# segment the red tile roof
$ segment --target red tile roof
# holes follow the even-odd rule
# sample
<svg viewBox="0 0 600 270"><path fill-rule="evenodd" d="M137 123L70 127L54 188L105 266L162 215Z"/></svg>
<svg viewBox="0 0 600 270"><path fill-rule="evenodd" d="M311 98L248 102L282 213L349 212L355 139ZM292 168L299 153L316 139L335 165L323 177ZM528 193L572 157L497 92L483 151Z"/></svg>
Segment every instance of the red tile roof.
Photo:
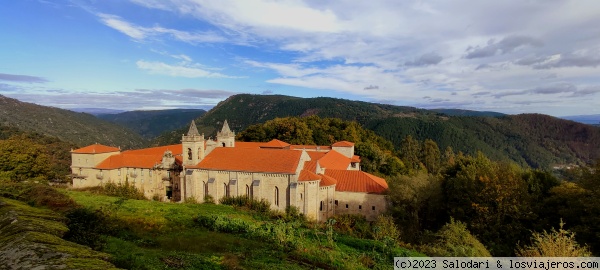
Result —
<svg viewBox="0 0 600 270"><path fill-rule="evenodd" d="M317 161L306 161L304 164L304 165L303 169L306 170L313 172L316 172L316 169Z"/></svg>
<svg viewBox="0 0 600 270"><path fill-rule="evenodd" d="M274 139L266 143L261 145L260 147L263 148L282 148L280 149L286 148L290 146L291 145L287 143L276 139Z"/></svg>
<svg viewBox="0 0 600 270"><path fill-rule="evenodd" d="M331 145L334 147L351 147L355 145L354 143L346 141L341 141L337 142Z"/></svg>
<svg viewBox="0 0 600 270"><path fill-rule="evenodd" d="M298 181L312 181L321 180L322 178L321 176L314 173L310 171L306 170L302 170L298 178Z"/></svg>
<svg viewBox="0 0 600 270"><path fill-rule="evenodd" d="M289 149L300 150L304 149L311 152L318 151L326 151L331 150L331 146L325 146L307 145L291 145Z"/></svg>
<svg viewBox="0 0 600 270"><path fill-rule="evenodd" d="M351 157L351 162L359 162L361 161L360 156L357 155L353 155L352 159Z"/></svg>
<svg viewBox="0 0 600 270"><path fill-rule="evenodd" d="M107 146L99 144L94 144L85 147L74 150L73 153L89 154L104 153L115 152L119 152L120 150L119 148Z"/></svg>
<svg viewBox="0 0 600 270"><path fill-rule="evenodd" d="M290 150L259 149L245 148L233 148L226 147L222 148L216 148L199 163L195 166L189 168L209 169L213 170L254 172L281 173L291 174L295 173L300 161L302 151Z"/></svg>
<svg viewBox="0 0 600 270"><path fill-rule="evenodd" d="M347 169L350 164L351 160L347 157L340 153L334 150L330 150L332 151L327 152L322 158L318 159L319 163L322 168L343 170Z"/></svg>
<svg viewBox="0 0 600 270"><path fill-rule="evenodd" d="M388 188L388 184L384 179L370 174L362 171L341 170L325 169L325 175L333 178L337 180L336 191L362 192L371 193L376 193L380 194L385 192Z"/></svg>
<svg viewBox="0 0 600 270"><path fill-rule="evenodd" d="M319 187L335 185L337 184L337 180L331 177L326 175L320 174L321 175L318 175L322 177L319 185L321 186Z"/></svg>
<svg viewBox="0 0 600 270"><path fill-rule="evenodd" d="M306 151L309 156L313 162L320 159L328 153L326 152L320 152L310 151Z"/></svg>
<svg viewBox="0 0 600 270"><path fill-rule="evenodd" d="M235 148L260 148L261 145L266 144L263 142L237 142L236 140L235 144Z"/></svg>
<svg viewBox="0 0 600 270"><path fill-rule="evenodd" d="M119 154L111 156L99 163L96 167L98 169L114 169L127 167L132 168L146 168L150 169L162 162L162 158L166 150L170 150L175 157L176 163L181 164L183 160L181 156L182 148L181 144L176 145L173 145L125 151Z"/></svg>

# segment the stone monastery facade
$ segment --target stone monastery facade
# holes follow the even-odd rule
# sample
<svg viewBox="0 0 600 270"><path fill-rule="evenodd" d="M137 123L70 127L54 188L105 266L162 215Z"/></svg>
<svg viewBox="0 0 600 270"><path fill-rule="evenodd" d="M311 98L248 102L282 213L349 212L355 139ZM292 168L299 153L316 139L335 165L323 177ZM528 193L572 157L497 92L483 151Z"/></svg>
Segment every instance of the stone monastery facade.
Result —
<svg viewBox="0 0 600 270"><path fill-rule="evenodd" d="M265 199L269 201L273 210L285 211L287 206L296 206L307 218L323 222L329 217L339 214L361 214L371 221L386 210L385 193L388 187L386 180L360 170L360 157L354 155L354 144L346 141L337 142L329 146L292 145L278 140L267 142L235 142L235 133L231 131L226 121L214 140L205 138L200 134L193 121L187 134L182 136L181 144L133 150L122 151L118 148L95 144L72 151L72 165L73 187L78 188L102 185L109 182L133 184L149 198L160 198L161 200L182 201L186 198L194 198L201 203L209 194L217 202L221 197L246 195L256 199Z"/></svg>

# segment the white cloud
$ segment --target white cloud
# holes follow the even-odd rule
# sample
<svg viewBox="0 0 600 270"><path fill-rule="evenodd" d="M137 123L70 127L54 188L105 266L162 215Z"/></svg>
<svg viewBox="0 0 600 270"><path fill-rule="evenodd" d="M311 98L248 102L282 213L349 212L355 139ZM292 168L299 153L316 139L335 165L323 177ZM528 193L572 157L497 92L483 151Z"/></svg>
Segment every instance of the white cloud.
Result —
<svg viewBox="0 0 600 270"><path fill-rule="evenodd" d="M512 108L517 95L503 95L547 85L570 84L580 89L600 84L598 76L600 41L600 2L592 0L570 1L535 0L531 1L512 0L502 1L448 1L434 0L425 2L417 0L345 1L258 0L244 1L222 0L129 0L146 8L159 9L211 24L230 42L238 44L246 42L258 48L266 47L265 54L275 55L277 61L245 55L238 56L247 65L269 70L275 74L266 82L318 89L328 89L379 100L399 100L421 106L423 95L435 97L449 105L454 104L473 109ZM528 91L530 99L548 100L549 96L539 91ZM493 95L477 95L478 103L471 102L475 93L488 92ZM591 102L598 102L597 95L589 94ZM375 84L379 89L364 90ZM553 76L548 76L548 69L552 69ZM565 98L577 98L582 95L573 95ZM500 95L504 98L494 98L493 94Z"/></svg>
<svg viewBox="0 0 600 270"><path fill-rule="evenodd" d="M102 22L106 25L136 40L141 41L151 37L157 37L162 35L166 35L180 41L193 44L199 43L203 43L226 42L225 38L213 32L189 32L166 28L158 26L150 27L144 27L130 23L118 16L107 14L98 14Z"/></svg>
<svg viewBox="0 0 600 270"><path fill-rule="evenodd" d="M152 74L168 75L174 77L199 78L241 78L243 77L231 76L216 72L214 72L192 65L185 64L183 63L175 65L172 65L161 62L156 62L140 60L136 62L137 68L147 71Z"/></svg>

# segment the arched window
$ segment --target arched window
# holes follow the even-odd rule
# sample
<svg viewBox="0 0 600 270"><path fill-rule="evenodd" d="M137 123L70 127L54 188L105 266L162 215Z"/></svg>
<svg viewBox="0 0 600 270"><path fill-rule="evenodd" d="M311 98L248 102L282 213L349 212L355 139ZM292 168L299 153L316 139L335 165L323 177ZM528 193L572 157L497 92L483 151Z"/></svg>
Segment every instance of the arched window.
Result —
<svg viewBox="0 0 600 270"><path fill-rule="evenodd" d="M192 160L192 152L191 148L188 148L188 160Z"/></svg>
<svg viewBox="0 0 600 270"><path fill-rule="evenodd" d="M228 185L224 183L224 197L229 197L229 192Z"/></svg>
<svg viewBox="0 0 600 270"><path fill-rule="evenodd" d="M323 201L320 201L320 211L323 211L323 207L324 203Z"/></svg>
<svg viewBox="0 0 600 270"><path fill-rule="evenodd" d="M250 196L250 189L249 185L246 185L246 196Z"/></svg>
<svg viewBox="0 0 600 270"><path fill-rule="evenodd" d="M223 147L226 147L226 145L224 141L222 144Z"/></svg>
<svg viewBox="0 0 600 270"><path fill-rule="evenodd" d="M274 201L276 206L279 206L279 191L278 187L275 187Z"/></svg>
<svg viewBox="0 0 600 270"><path fill-rule="evenodd" d="M204 196L207 196L209 194L209 190L208 183L203 182L204 186Z"/></svg>

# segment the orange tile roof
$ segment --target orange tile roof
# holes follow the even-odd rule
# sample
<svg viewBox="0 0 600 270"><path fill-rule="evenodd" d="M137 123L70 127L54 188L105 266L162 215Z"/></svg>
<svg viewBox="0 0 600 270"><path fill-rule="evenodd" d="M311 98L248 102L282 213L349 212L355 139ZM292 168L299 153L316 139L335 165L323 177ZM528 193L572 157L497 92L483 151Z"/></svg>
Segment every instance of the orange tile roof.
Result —
<svg viewBox="0 0 600 270"><path fill-rule="evenodd" d="M310 151L306 151L309 156L313 162L320 159L328 153L326 152L320 152Z"/></svg>
<svg viewBox="0 0 600 270"><path fill-rule="evenodd" d="M329 176L337 180L336 191L364 192L369 193L376 193L380 194L385 192L388 188L388 184L384 179L370 174L362 171L341 170L325 169L325 175Z"/></svg>
<svg viewBox="0 0 600 270"><path fill-rule="evenodd" d="M175 157L176 163L181 164L182 159L181 155L182 149L181 143L176 145L172 145L125 151L119 154L111 156L99 163L96 167L98 169L114 169L127 167L132 168L147 168L149 169L162 162L162 158L165 151L170 150Z"/></svg>
<svg viewBox="0 0 600 270"><path fill-rule="evenodd" d="M233 148L226 147L222 148L216 148L199 163L195 166L189 168L210 169L214 170L255 172L278 173L282 173L291 174L295 173L300 161L302 151L290 150L259 149L245 148Z"/></svg>
<svg viewBox="0 0 600 270"><path fill-rule="evenodd" d="M277 139L273 139L267 143L261 145L260 147L263 148L285 148L290 146L291 145L287 143Z"/></svg>
<svg viewBox="0 0 600 270"><path fill-rule="evenodd" d="M316 169L317 161L306 161L304 164L304 165L303 169L306 170L313 172L316 172Z"/></svg>
<svg viewBox="0 0 600 270"><path fill-rule="evenodd" d="M304 149L311 152L316 151L326 151L331 150L331 148L330 146L326 146L308 145L292 145L291 144L290 149L300 150Z"/></svg>
<svg viewBox="0 0 600 270"><path fill-rule="evenodd" d="M320 174L321 175L318 175L322 177L319 185L321 186L319 187L335 185L337 184L337 180L331 177L326 175Z"/></svg>
<svg viewBox="0 0 600 270"><path fill-rule="evenodd" d="M359 162L361 161L360 156L357 155L353 155L352 159L351 157L351 162Z"/></svg>
<svg viewBox="0 0 600 270"><path fill-rule="evenodd" d="M312 181L321 180L322 178L321 176L314 173L310 171L306 170L302 170L298 178L298 181Z"/></svg>
<svg viewBox="0 0 600 270"><path fill-rule="evenodd" d="M338 152L334 150L330 150L332 151L327 152L322 158L318 159L319 163L322 168L343 170L347 169L350 164L351 159Z"/></svg>
<svg viewBox="0 0 600 270"><path fill-rule="evenodd" d="M120 150L119 148L107 146L99 144L94 144L85 147L74 150L73 153L89 154L102 153L115 152L119 152Z"/></svg>
<svg viewBox="0 0 600 270"><path fill-rule="evenodd" d="M337 142L331 145L334 147L350 147L354 146L354 143L346 141L341 141Z"/></svg>
<svg viewBox="0 0 600 270"><path fill-rule="evenodd" d="M263 142L237 142L236 140L235 144L235 148L260 148L261 145L266 144Z"/></svg>
<svg viewBox="0 0 600 270"><path fill-rule="evenodd" d="M138 155L159 155L162 157L165 151L170 150L173 154L174 155L181 155L183 150L182 149L182 144L174 144L176 145L171 145L155 147L141 149L131 150L124 151L123 154Z"/></svg>

